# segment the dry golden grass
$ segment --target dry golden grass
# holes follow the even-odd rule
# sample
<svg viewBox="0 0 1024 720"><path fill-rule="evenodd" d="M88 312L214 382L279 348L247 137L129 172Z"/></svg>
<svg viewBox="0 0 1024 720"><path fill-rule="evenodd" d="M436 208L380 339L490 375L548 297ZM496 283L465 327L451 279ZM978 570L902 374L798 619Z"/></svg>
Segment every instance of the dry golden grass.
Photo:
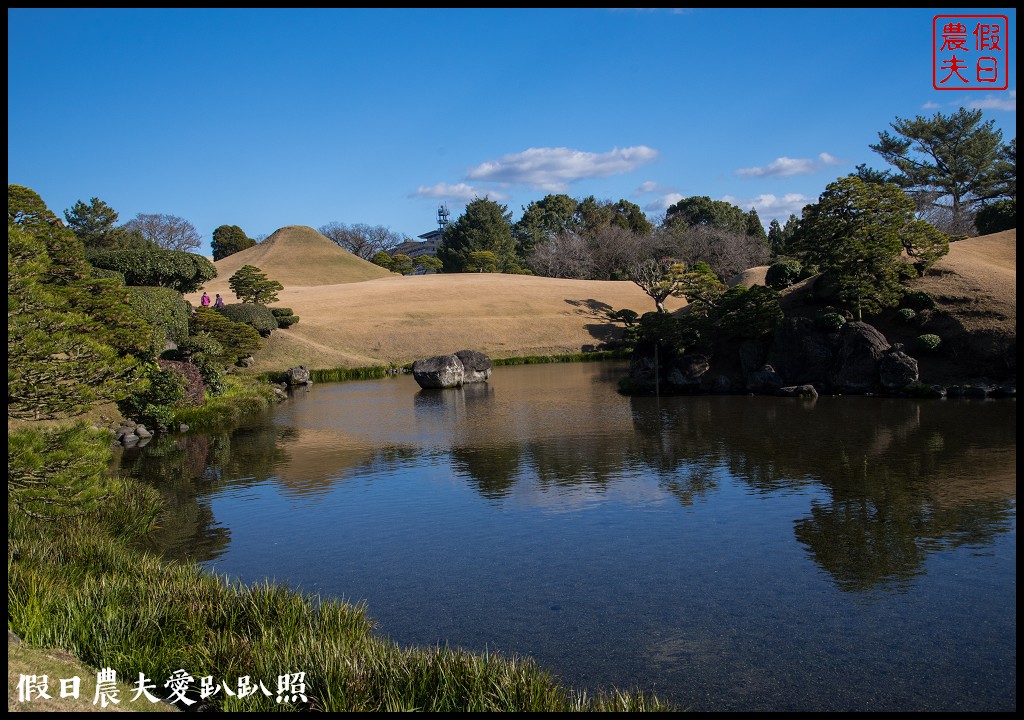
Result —
<svg viewBox="0 0 1024 720"><path fill-rule="evenodd" d="M279 371L300 364L316 369L405 364L419 358L473 348L496 358L575 353L618 335L622 327L607 321L606 311L628 308L641 314L654 309L653 301L631 282L586 281L499 274L447 274L401 277L352 256L309 227L289 226L277 232L261 244L216 263L220 274L205 289L223 294L228 302L235 302L226 280L242 264L253 264L285 286L276 305L291 307L301 321L287 330L275 331L257 356L256 372ZM960 295L978 298L998 309L994 313L965 315L964 326L969 331L987 322L1015 335L1015 230L954 243L950 252L918 286L938 297ZM730 284L763 284L766 266L740 273ZM685 301L671 298L667 305L670 312L685 307ZM187 297L197 305L199 293Z"/></svg>
<svg viewBox="0 0 1024 720"><path fill-rule="evenodd" d="M496 358L573 353L619 335L622 327L607 320L606 311L629 308L641 314L655 309L654 303L639 287L628 281L584 281L501 274L452 274L400 276L359 259L310 228L291 226L281 229L259 245L216 262L219 276L204 287L210 294L221 293L227 302L237 302L226 281L243 264L252 264L285 286L276 305L292 308L301 321L286 330L275 331L257 356L256 372L278 371L301 364L314 369L343 368L409 363L419 358L473 348ZM669 300L669 310L685 307L685 300ZM185 297L197 305L200 292Z"/></svg>
<svg viewBox="0 0 1024 720"><path fill-rule="evenodd" d="M224 296L226 302L233 302L234 295L229 289L228 278L244 265L254 265L286 287L309 286L358 282L389 276L389 272L346 251L311 227L301 226L287 226L278 230L265 240L253 247L227 257L215 263L218 271L218 277L206 285L206 289L210 294L219 293Z"/></svg>
<svg viewBox="0 0 1024 720"><path fill-rule="evenodd" d="M1016 229L990 235L962 240L951 244L949 253L935 264L925 276L911 283L913 288L928 292L948 308L969 332L990 331L1015 334L1016 322Z"/></svg>

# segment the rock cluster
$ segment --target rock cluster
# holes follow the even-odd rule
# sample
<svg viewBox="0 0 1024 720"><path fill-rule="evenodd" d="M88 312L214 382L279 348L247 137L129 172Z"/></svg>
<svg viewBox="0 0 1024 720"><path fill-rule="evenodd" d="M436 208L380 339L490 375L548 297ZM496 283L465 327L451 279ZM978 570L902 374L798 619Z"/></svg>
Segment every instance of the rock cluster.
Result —
<svg viewBox="0 0 1024 720"><path fill-rule="evenodd" d="M421 388L454 388L470 383L486 382L491 375L493 363L488 356L480 352L466 349L449 355L434 356L414 361L412 369L414 378Z"/></svg>
<svg viewBox="0 0 1024 720"><path fill-rule="evenodd" d="M818 393L837 394L898 394L919 381L918 364L899 344L891 345L877 329L863 322L848 322L836 331L822 329L809 318L787 318L776 331L770 345L746 342L732 362L722 362L697 353L677 354L638 346L631 361L630 380L633 391L673 394L702 393L751 393L809 397Z"/></svg>

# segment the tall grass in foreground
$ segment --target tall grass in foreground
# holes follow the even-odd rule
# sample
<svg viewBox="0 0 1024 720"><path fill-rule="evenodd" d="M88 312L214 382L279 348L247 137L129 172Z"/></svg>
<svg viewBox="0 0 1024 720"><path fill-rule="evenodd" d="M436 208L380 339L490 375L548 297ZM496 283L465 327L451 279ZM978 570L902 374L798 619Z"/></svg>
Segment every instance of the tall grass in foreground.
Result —
<svg viewBox="0 0 1024 720"><path fill-rule="evenodd" d="M264 684L272 696L259 692L242 699L219 692L207 701L220 710L425 711L626 711L671 709L655 697L618 692L592 697L565 689L531 660L443 648L402 648L376 635L364 606L326 600L272 584L245 586L205 573L195 565L168 562L130 548L129 540L152 525L158 506L154 489L126 480L120 491L99 513L75 518L61 525L36 522L9 506L8 583L8 627L32 645L65 649L93 667L113 667L121 679L134 684L141 672L161 690L174 671L184 670L194 678L193 690L204 675L233 688L244 675ZM306 701L276 703L278 677L304 672Z"/></svg>

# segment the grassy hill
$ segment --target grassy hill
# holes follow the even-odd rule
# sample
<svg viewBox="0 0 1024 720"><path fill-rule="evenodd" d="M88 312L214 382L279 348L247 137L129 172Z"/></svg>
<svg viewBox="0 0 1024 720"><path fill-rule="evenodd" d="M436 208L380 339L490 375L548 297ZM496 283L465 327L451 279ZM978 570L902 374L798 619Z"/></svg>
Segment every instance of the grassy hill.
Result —
<svg viewBox="0 0 1024 720"><path fill-rule="evenodd" d="M254 264L285 286L278 304L292 308L301 319L297 325L274 333L257 356L256 372L276 371L300 364L313 368L334 368L407 363L419 358L472 347L496 358L579 352L618 335L621 327L607 321L606 311L628 308L640 313L654 310L654 304L635 284L625 281L587 281L500 274L448 274L401 277L359 259L308 227L288 226L258 245L217 262L219 277L206 286L209 293L220 292L230 302L235 301L226 279L243 264ZM953 355L970 351L967 338L987 344L974 348L990 357L1012 342L1015 351L1016 315L1016 230L955 242L948 255L911 286L928 291L940 306L911 325L883 317L881 329L892 342L909 342L923 332L938 332L950 349L930 359L929 371L945 380L964 370ZM733 280L744 284L763 283L765 268L752 268ZM685 307L685 300L669 299L669 311ZM198 304L198 293L187 297Z"/></svg>
<svg viewBox="0 0 1024 720"><path fill-rule="evenodd" d="M222 294L229 303L233 297L228 285L228 279L243 265L253 265L260 268L271 279L282 283L285 287L325 285L358 282L384 277L390 274L387 270L364 260L343 249L313 228L305 226L285 226L255 246L229 256L215 263L219 276L205 286L208 292Z"/></svg>
<svg viewBox="0 0 1024 720"><path fill-rule="evenodd" d="M951 244L949 253L934 264L923 277L907 282L910 290L925 291L935 300L935 308L922 311L910 322L903 320L893 309L866 320L884 334L889 343L903 343L918 360L921 382L943 385L985 380L995 381L1016 380L1016 229L963 240ZM807 303L805 296L814 283L810 278L783 292L783 305L787 313L813 315L823 303ZM916 338L923 334L937 334L943 342L938 352L927 354L914 351Z"/></svg>

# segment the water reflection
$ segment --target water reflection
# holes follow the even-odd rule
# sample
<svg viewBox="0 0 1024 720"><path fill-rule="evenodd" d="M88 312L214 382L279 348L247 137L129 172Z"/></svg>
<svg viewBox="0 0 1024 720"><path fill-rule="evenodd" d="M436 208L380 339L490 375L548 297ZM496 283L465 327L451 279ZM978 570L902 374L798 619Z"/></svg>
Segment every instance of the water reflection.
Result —
<svg viewBox="0 0 1024 720"><path fill-rule="evenodd" d="M627 398L614 391L622 366L579 364L497 368L489 383L442 391L422 391L410 377L315 386L233 433L162 438L144 448L125 451L122 467L162 489L171 508L154 543L174 557L190 557L249 581L271 576L329 595L365 599L384 630L403 643L454 644L530 654L578 686L639 685L703 709L863 709L862 698L876 694L894 709L949 708L952 698L971 696L964 708L1001 709L1015 701L1015 610L1015 401L923 401L820 397L815 401L753 397ZM888 683L893 667L904 668L900 683Z"/></svg>
<svg viewBox="0 0 1024 720"><path fill-rule="evenodd" d="M659 489L685 507L711 501L725 472L759 495L813 487L821 491L804 515L792 519L795 537L844 590L862 590L887 584L903 588L919 573L927 553L943 547L986 544L1012 526L1015 508L1015 403L886 400L862 398L779 399L758 397L622 398L610 388L616 373L580 365L547 368L503 368L492 382L445 390L412 390L411 382L382 381L318 387L299 393L275 415L227 434L179 436L125 452L123 470L150 479L164 494L170 508L153 542L170 554L209 561L223 553L230 530L217 525L205 500L229 485L235 489L271 480L286 494L316 499L350 479L373 482L374 474L396 464L421 462L424 457L443 455L454 473L490 502L500 502L525 483L531 492L604 493L639 476L656 478Z"/></svg>

